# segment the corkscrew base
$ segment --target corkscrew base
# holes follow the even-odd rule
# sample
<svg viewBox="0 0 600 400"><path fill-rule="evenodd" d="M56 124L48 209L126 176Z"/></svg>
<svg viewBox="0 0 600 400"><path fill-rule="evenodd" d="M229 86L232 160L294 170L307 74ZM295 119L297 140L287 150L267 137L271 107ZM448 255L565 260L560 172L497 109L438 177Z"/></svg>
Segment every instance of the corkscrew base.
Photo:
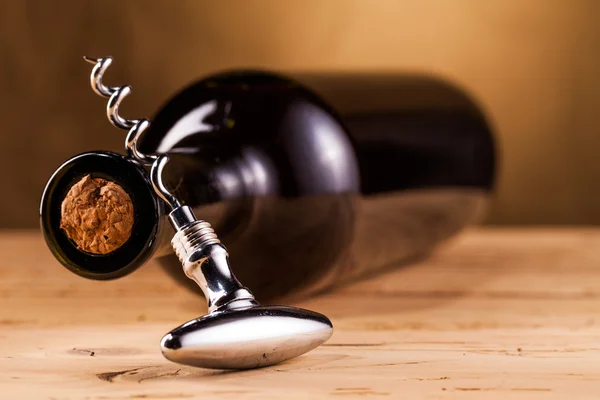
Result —
<svg viewBox="0 0 600 400"><path fill-rule="evenodd" d="M282 362L301 355L319 346L329 339L333 331L332 323L323 315L303 309L280 306L256 306L243 309L236 309L220 312L214 312L203 317L187 322L164 336L161 342L161 349L164 356L171 361L178 363L197 367L219 369L245 369L262 367Z"/></svg>
<svg viewBox="0 0 600 400"><path fill-rule="evenodd" d="M168 216L176 232L172 240L172 245L187 276L196 282L205 294L209 309L208 315L191 321L173 330L161 340L161 349L165 357L174 362L198 367L224 369L243 369L261 367L281 362L308 352L328 340L333 331L332 323L323 315L303 309L281 306L260 306L251 292L236 279L230 268L227 251L208 222L197 219L189 206L178 206Z"/></svg>

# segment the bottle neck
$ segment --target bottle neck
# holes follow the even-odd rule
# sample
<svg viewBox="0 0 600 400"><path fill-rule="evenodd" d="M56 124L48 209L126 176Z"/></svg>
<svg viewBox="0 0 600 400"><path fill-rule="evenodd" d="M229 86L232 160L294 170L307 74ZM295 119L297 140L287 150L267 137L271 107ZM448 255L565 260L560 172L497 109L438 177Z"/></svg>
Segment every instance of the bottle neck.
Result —
<svg viewBox="0 0 600 400"><path fill-rule="evenodd" d="M211 223L221 238L227 238L243 229L252 212L254 197L276 195L278 190L277 185L276 168L265 154L260 149L246 148L234 154L219 157L197 148L195 151L178 149L169 152L171 161L164 171L166 185L183 204L191 207L198 217Z"/></svg>

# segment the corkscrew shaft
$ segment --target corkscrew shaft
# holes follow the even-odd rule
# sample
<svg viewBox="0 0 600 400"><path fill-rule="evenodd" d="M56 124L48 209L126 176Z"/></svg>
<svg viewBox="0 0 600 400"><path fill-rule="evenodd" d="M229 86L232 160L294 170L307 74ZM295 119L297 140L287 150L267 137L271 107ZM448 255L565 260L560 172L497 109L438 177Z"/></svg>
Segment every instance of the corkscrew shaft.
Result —
<svg viewBox="0 0 600 400"><path fill-rule="evenodd" d="M229 263L227 250L221 243L211 226L208 222L199 220L195 216L191 208L187 206L177 208L170 213L169 219L176 232L171 242L174 250L182 265L185 273L189 278L196 282L203 292L207 301L210 312L228 309L257 306L258 304L250 291L240 284L232 272Z"/></svg>

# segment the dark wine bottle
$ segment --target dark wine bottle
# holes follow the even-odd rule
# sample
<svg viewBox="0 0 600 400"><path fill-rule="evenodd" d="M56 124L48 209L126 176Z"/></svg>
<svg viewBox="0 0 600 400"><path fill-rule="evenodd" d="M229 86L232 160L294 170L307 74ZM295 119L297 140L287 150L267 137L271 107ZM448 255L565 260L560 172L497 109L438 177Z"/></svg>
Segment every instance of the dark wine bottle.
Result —
<svg viewBox="0 0 600 400"><path fill-rule="evenodd" d="M183 203L192 206L197 217L209 221L235 261L235 275L253 290L258 299L293 294L304 295L425 257L439 244L482 215L493 187L495 160L492 132L478 106L459 89L433 78L413 76L298 74L293 79L262 71L233 71L204 78L178 93L154 117L139 146L143 153L170 153L171 161L165 175L169 187ZM48 244L60 261L74 272L90 278L101 279L120 277L142 265L149 257L164 254L166 239L172 232L164 222L162 205L151 201L151 190L142 168L111 153L89 153L72 158L57 171L49 183L42 202L42 224ZM137 211L132 236L124 246L107 255L91 255L81 251L58 229L60 203L69 187L86 173L118 182L130 195ZM185 284L189 284L176 257L160 257L160 261L171 275Z"/></svg>

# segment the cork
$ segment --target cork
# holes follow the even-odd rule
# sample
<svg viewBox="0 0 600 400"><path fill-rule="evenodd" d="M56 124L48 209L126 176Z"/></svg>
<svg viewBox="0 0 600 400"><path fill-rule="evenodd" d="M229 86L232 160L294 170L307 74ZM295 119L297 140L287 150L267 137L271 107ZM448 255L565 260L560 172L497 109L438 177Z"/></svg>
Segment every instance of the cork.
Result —
<svg viewBox="0 0 600 400"><path fill-rule="evenodd" d="M91 177L87 175L71 187L61 205L61 218L60 227L81 251L93 254L102 255L110 253L121 247L130 238L134 220L134 208L130 197L121 186L105 179Z"/></svg>

